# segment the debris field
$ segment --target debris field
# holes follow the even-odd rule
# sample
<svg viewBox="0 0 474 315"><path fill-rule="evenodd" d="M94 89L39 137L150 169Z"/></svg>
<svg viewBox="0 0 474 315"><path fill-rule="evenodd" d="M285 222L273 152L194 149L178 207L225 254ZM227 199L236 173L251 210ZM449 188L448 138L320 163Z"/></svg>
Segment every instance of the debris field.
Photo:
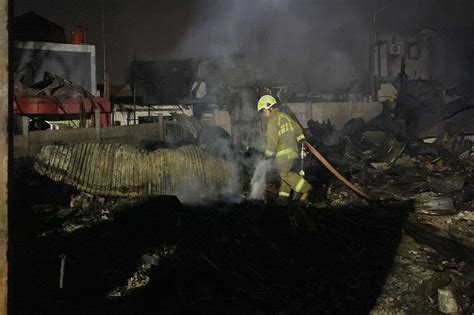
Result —
<svg viewBox="0 0 474 315"><path fill-rule="evenodd" d="M382 113L367 123L360 118L351 120L340 130L335 130L330 123L308 122L311 142L349 180L370 194L371 200L361 199L328 174L315 158L310 157L305 160L306 177L316 188L309 205L290 204L283 206L275 202L272 190L268 188L266 202L240 198L208 201L198 205L189 204L172 196L173 190L164 190L157 194L122 195L97 193L86 184L77 184L50 158L45 158L47 152L72 156L80 151L80 147L56 146L44 150L36 162L37 173L30 160L16 160L12 174L14 211L12 223L20 232L11 237L14 284L11 289L20 293L11 302L20 313L35 311L41 313L215 313L225 309L229 313L307 313L438 314L442 313L473 314L474 282L474 188L472 143L467 129L452 121L458 114L472 109L458 104L472 104L472 94L458 97L451 106L464 107L420 127L410 115L416 107L422 116L429 103L444 108L448 106L434 87L425 82L410 82L416 88L432 90L432 98L440 102L426 101L427 93L420 97L411 89L400 97L394 107L386 104ZM133 149L110 145L88 145L106 151L96 154L105 156L114 150L137 154ZM225 159L200 153L194 155L214 160L207 167L223 162L216 172L227 171ZM183 147L167 151L170 156L184 150L182 154L203 148ZM140 160L164 152L159 150L140 154ZM32 218L31 224L23 221L25 215Z"/></svg>

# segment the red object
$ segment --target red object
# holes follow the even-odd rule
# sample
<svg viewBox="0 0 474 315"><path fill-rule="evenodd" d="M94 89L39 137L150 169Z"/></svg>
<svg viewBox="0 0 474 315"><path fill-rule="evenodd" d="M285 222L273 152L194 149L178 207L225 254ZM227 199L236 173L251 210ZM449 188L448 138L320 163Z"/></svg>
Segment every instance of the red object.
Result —
<svg viewBox="0 0 474 315"><path fill-rule="evenodd" d="M100 109L101 112L100 117L101 126L110 126L111 106L107 97L101 98L91 97L93 98L71 98L60 100L53 97L19 97L14 99L13 112L18 115L27 116L46 116L63 117L65 118L82 114L87 114L94 123L94 109Z"/></svg>
<svg viewBox="0 0 474 315"><path fill-rule="evenodd" d="M79 26L75 26L72 32L72 38L71 40L72 44L83 44L85 43L85 39L84 30Z"/></svg>
<svg viewBox="0 0 474 315"><path fill-rule="evenodd" d="M364 199L369 200L371 199L364 191L356 187L351 183L341 174L315 149L311 144L307 143L306 145L316 158L334 175L344 184L353 191Z"/></svg>
<svg viewBox="0 0 474 315"><path fill-rule="evenodd" d="M63 118L69 119L76 118L80 115L83 114L89 115L93 125L95 124L94 109L100 109L100 123L101 127L107 126L111 126L111 117L112 109L110 101L110 92L108 74L104 81L104 97L92 97L59 99L55 97L20 97L14 98L13 107L13 112L18 115L23 116L53 116L51 120Z"/></svg>

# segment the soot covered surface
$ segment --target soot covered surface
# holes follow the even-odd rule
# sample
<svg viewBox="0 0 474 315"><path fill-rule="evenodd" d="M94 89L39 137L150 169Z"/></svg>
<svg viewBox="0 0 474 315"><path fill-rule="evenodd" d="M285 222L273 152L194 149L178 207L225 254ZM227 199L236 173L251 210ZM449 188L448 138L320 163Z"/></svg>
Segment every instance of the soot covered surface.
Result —
<svg viewBox="0 0 474 315"><path fill-rule="evenodd" d="M55 202L54 208L65 203L58 192L58 198L46 198L46 190L59 188L43 186L44 191L30 191L30 198L12 196L15 212L11 219L10 272L10 309L12 314L97 313L170 313L290 313L368 313L374 305L392 265L400 241L402 228L409 205L386 205L363 208L323 209L279 206L268 204L245 203L236 205L218 204L196 207L182 205L173 197L154 198L113 207L111 219L97 222L89 227L66 233L57 229L72 217L45 219L44 213L32 212L35 202ZM118 298L108 298L108 293L125 284L138 267L145 253L164 245L177 247L175 251L150 268L148 284ZM60 254L66 255L63 289L59 289Z"/></svg>

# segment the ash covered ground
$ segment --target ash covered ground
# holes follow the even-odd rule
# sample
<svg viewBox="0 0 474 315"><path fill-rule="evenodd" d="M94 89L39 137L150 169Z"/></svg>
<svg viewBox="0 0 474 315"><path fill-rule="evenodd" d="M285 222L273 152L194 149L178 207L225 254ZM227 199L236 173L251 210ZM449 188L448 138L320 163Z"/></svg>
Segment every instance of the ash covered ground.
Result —
<svg viewBox="0 0 474 315"><path fill-rule="evenodd" d="M136 314L157 313L228 313L232 314L293 313L317 314L321 313L440 314L439 289L452 290L460 312L471 313L472 279L472 212L467 211L435 217L414 212L414 200L387 200L364 205L333 207L291 205L283 207L271 203L211 204L204 206L190 206L182 204L173 196L131 200L92 198L80 207L69 208L69 197L74 189L35 174L18 177L12 190L13 210L10 259L12 263L10 297L11 308L15 314L93 313ZM62 259L63 267L62 289L60 285Z"/></svg>

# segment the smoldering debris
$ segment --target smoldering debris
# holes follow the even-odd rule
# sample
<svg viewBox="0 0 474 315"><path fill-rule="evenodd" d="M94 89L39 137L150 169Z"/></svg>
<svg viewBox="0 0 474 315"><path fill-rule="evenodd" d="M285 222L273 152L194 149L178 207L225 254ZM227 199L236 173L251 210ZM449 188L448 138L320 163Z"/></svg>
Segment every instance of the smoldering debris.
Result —
<svg viewBox="0 0 474 315"><path fill-rule="evenodd" d="M44 74L43 80L35 83L29 86L25 86L22 81L22 78L15 78L14 85L14 93L15 97L38 97L51 96L59 99L79 97L88 97L93 96L81 86L73 84L72 82L57 75L46 71Z"/></svg>
<svg viewBox="0 0 474 315"><path fill-rule="evenodd" d="M369 226L371 238L355 237L361 230L356 226L365 220L376 220L371 215L347 210L319 213L306 213L295 210L244 203L234 206L214 204L204 207L188 207L165 196L144 201L113 206L111 219L85 228L57 233L47 233L55 227L33 224L30 231L33 238L14 239L17 245L29 245L35 252L14 251L12 259L21 266L21 262L28 264L24 268L12 270L31 275L32 279L17 278L19 287L25 280L30 285L41 283L42 290L20 306L14 298L12 306L19 309L34 308L53 314L58 308L64 310L114 312L119 308L126 313L151 311L160 313L172 309L179 313L187 310L192 312L231 309L238 313L248 310L276 310L313 311L338 308L367 310L374 297L375 287L379 287L389 266L387 262L395 249L399 233L393 226L400 224L403 216L384 214L384 221ZM58 293L57 282L56 253L67 253L64 287ZM73 224L80 216L73 215L68 217L56 216L57 225ZM31 222L41 223L45 210L31 215ZM327 301L328 294L346 301L342 304ZM347 287L347 281L371 290L356 290ZM374 235L383 240L383 254L377 249L382 243L373 241ZM335 226L343 224L346 234L341 236ZM93 209L80 215L85 219L93 213ZM362 275L371 274L378 269L377 278ZM353 300L341 299L347 294L354 296ZM337 280L329 274L340 273L341 277ZM357 254L362 248L370 254L366 255ZM20 255L29 255L30 260L22 260ZM334 224L346 216L351 219ZM77 302L77 293L82 295L81 301ZM385 227L392 226L387 235ZM314 244L324 245L324 250ZM361 273L350 273L357 269Z"/></svg>
<svg viewBox="0 0 474 315"><path fill-rule="evenodd" d="M165 260L169 260L174 254L176 250L176 244L170 245L164 245L158 248L154 248L148 252L142 255L141 260L136 271L127 279L126 285L120 286L111 292L107 293L107 297L111 299L118 298L122 298L132 294L135 290L146 287L149 283L150 279L150 273L152 266L156 267L160 265Z"/></svg>
<svg viewBox="0 0 474 315"><path fill-rule="evenodd" d="M36 158L35 168L38 173L47 176L55 181L61 181L76 188L81 191L100 196L119 197L140 197L158 195L175 195L180 197L183 201L196 202L215 199L222 194L239 194L237 165L231 161L227 161L209 154L195 146L186 146L175 150L165 149L159 149L150 153L138 150L130 146L117 144L90 143L86 144L48 146L43 148Z"/></svg>
<svg viewBox="0 0 474 315"><path fill-rule="evenodd" d="M474 186L472 144L466 129L444 126L443 133L429 134L431 139L419 138L409 111L393 111L387 105L382 113L370 121L352 120L339 132L329 122L309 124L313 137L310 141L350 180L370 193L377 202L364 202L326 173L315 160L307 159L305 169L308 180L315 184L317 194L312 201L320 201L328 207L279 207L270 203L227 205L210 203L203 207L190 207L154 199L150 205L128 203L129 214L121 218L115 200L100 199L100 192L107 189L93 170L114 171L114 165L94 162L109 158L115 166L128 165L118 172L122 185L111 186L125 197L144 197L148 191L180 195L192 187L190 196L200 199L199 189L209 190L209 185L187 186L190 178L202 179L202 174L181 179L176 186L165 185L168 176L151 176L135 172L150 153L115 145L86 144L74 146L58 146L44 150L37 169L56 180L65 180L72 169L73 176L68 181L93 195L81 195L73 202L75 209L36 206L34 213L50 224L41 227L39 248L50 248L50 241L59 236L59 244L67 243L66 239L74 239L67 256L69 264L78 245L102 238L100 253L115 236L118 244L134 243L131 247L113 249L118 262L109 266L104 262L96 273L115 273L112 279L94 293L101 296L107 293L126 302L136 312L145 298L160 299L160 306L181 311L196 311L212 305L214 312L230 304L236 311L283 312L311 312L360 310L378 312L399 311L428 314L437 310L469 310L472 298L465 289L472 283L470 276L474 243L472 212L474 201ZM202 131L198 142L201 147L213 152L213 156L195 147L168 151L168 162L179 162L180 168L176 174L183 174L187 160L210 159L206 180L220 183L218 189L238 184L227 179L239 177L219 174L230 163L219 149L231 150L233 159L239 152L226 135L217 138L226 140L222 146ZM256 171L250 182L250 196L258 200L264 192L268 166L254 155L251 165ZM177 244L175 250L158 263L146 263L158 259L154 251L164 244ZM437 284L447 265L458 270L451 284ZM91 273L89 264L75 254L84 266L75 271L80 275ZM423 281L430 288L424 296L417 291ZM172 219L161 217L152 220L164 207ZM79 161L87 171L71 168L71 161ZM110 153L120 149L127 158L120 159ZM172 153L180 150L188 152L178 159ZM465 114L462 104L456 102L456 108ZM88 286L76 278L82 291ZM383 271L374 279L372 270ZM121 176L134 173L130 179ZM62 246L58 252L67 252Z"/></svg>
<svg viewBox="0 0 474 315"><path fill-rule="evenodd" d="M177 123L190 133L195 137L197 137L198 133L204 126L202 122L197 118L193 116L188 116L183 113L171 113L172 118L177 121Z"/></svg>
<svg viewBox="0 0 474 315"><path fill-rule="evenodd" d="M383 112L368 122L357 120L350 121L339 131L328 123L308 123L313 135L311 142L317 143L321 152L325 155L355 183L370 193L372 197L383 205L395 200L409 202L412 213L406 227L407 240L403 240L396 259L393 274L389 277L383 292L372 312L378 314L395 311L428 313L435 312L455 312L469 314L472 310L472 291L465 289L473 286L471 276L473 259L471 253L474 247L471 216L473 209L472 185L474 165L472 135L470 120L474 116L470 113L473 93L464 89L461 95L445 97L449 92L441 85L424 81L408 81L400 93L395 105L385 104ZM360 207L354 195L333 179L329 179L319 185L326 191L326 204L334 208L349 206ZM420 281L429 287L427 296L399 295L400 287L419 287ZM428 302L430 306L421 312L417 306ZM405 273L419 280L412 284ZM444 275L449 268L455 269L454 274ZM448 260L438 259L449 252ZM401 265L408 263L407 268Z"/></svg>
<svg viewBox="0 0 474 315"><path fill-rule="evenodd" d="M469 83L472 89L458 89L447 86L437 82L417 80L409 80L399 87L399 92L394 113L397 117L406 118L407 136L418 138L441 137L446 133L451 136L465 134L473 134L474 132L472 121L474 120L474 92L472 92L473 83Z"/></svg>
<svg viewBox="0 0 474 315"><path fill-rule="evenodd" d="M116 312L118 308L126 312L166 311L171 309L175 312L231 309L238 313L251 311L313 313L328 311L341 312L359 310L363 313L401 311L427 314L434 313L445 300L436 296L430 299L421 293L420 283L432 281L438 273L454 266L460 275L448 289L443 284L438 288L451 290L462 309L470 307L457 294L457 287L464 288L469 284L470 266L463 267L473 249L472 220L467 209L457 213L469 196L468 187L473 184L472 176L459 174L450 176L446 188L436 179L464 164L451 156L438 143L426 144L421 141L407 141L401 156L385 171L373 169L368 162L386 156L375 153L388 151L392 135L379 133L369 141L361 139L362 153L348 138L337 154L330 154L343 173L361 185L365 182L384 202L373 204L357 204L357 197L333 181L329 181L327 201L333 209L282 207L273 205L241 203L237 205L210 204L199 207L190 207L165 197L142 201L102 199L89 195L82 196L72 211L44 204L33 212L37 223L33 243L20 245L38 249L28 260L36 269L28 271L45 289L25 304L47 310L59 308ZM451 195L441 194L442 200L451 199L457 214L416 212L407 224L408 210L413 209L413 196L436 188L437 192L448 188ZM57 261L56 252L68 254L64 286L59 300L53 293L57 285L57 272L51 260ZM33 203L35 186L21 185ZM428 164L440 153L445 159L442 165ZM413 166L397 165L404 157L413 161ZM15 252L12 260L26 261L19 252ZM74 301L79 291L83 297L80 306Z"/></svg>
<svg viewBox="0 0 474 315"><path fill-rule="evenodd" d="M355 312L402 311L432 314L443 300L429 299L437 289L436 274L455 268L457 278L449 286L459 300L457 286L466 287L470 282L468 275L471 268L456 255L469 255L454 237L424 228L412 220L406 225L410 202L388 202L370 207L328 209L294 208L251 203L232 205L215 204L197 207L187 206L168 196L133 202L117 201L67 215L46 205L32 214L32 241L27 238L14 239L16 246L22 245L37 249L34 253L29 252L28 266L21 268L21 272L30 274L32 278L17 281L40 282L43 289L20 307L37 307L50 313L58 308L110 312L164 312L171 309L175 312L232 310L238 313L251 311L313 313L328 311ZM57 287L57 264L47 262L58 259L56 253L66 253L68 261L60 297L54 294ZM111 215L104 221L94 221L100 207L108 209ZM80 222L89 222L73 230L56 230L56 226L74 226ZM14 251L11 259L21 264L22 251ZM456 220L470 222L467 211ZM43 220L47 216L56 224L45 225ZM422 281L433 289L420 289ZM81 303L75 302L78 293L82 296ZM18 299L11 304L18 308ZM425 244L430 238L436 241ZM439 288L446 288L442 282Z"/></svg>
<svg viewBox="0 0 474 315"><path fill-rule="evenodd" d="M310 141L319 145L319 149L339 168L343 169L351 180L371 193L374 198L414 199L417 210L423 212L451 214L458 211L471 208L472 199L463 197L471 191L469 183L474 165L473 150L470 134L470 125L459 124L456 129L442 120L421 120L417 126L418 116L425 112L441 114L442 110L446 111L452 103L444 103L441 87L424 81L415 82L407 81L399 95L395 107L385 104L381 114L366 123L361 119L351 120L339 131L327 123L322 124L314 122L308 124L313 137ZM334 180L323 185L327 192L328 204L343 205L354 203L350 195L337 193L342 186ZM468 114L472 97L469 91L457 98L456 108L463 108L460 112L450 116L469 120L472 116ZM420 130L437 130L436 133L422 133ZM460 102L461 98L465 102L463 107Z"/></svg>
<svg viewBox="0 0 474 315"><path fill-rule="evenodd" d="M453 201L451 197L447 196L440 196L435 193L431 192L419 193L415 198L414 210L420 214L437 215L449 215L456 214L457 212L454 207Z"/></svg>
<svg viewBox="0 0 474 315"><path fill-rule="evenodd" d="M197 145L201 148L210 153L226 160L235 160L236 157L233 151L233 139L228 132L221 127L217 126L208 126L200 129L197 135Z"/></svg>

